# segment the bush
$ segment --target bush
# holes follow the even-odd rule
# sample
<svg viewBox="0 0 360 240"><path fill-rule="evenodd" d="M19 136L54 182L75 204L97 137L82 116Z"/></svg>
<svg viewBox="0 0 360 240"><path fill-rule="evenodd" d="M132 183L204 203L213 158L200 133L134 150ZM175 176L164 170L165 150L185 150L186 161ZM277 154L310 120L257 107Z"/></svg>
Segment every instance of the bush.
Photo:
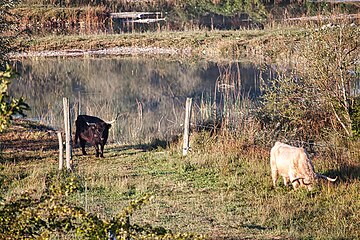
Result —
<svg viewBox="0 0 360 240"><path fill-rule="evenodd" d="M337 132L340 136L353 137L353 118L351 114L355 97L354 91L356 87L356 69L358 64L360 31L356 25L344 22L329 24L320 29L314 29L305 35L305 41L295 42L289 46L289 52L292 52L292 60L294 64L278 74L275 79L270 80L269 86L265 86L262 98L262 108L259 113L273 129L278 128L287 137L305 137L319 136L329 131Z"/></svg>
<svg viewBox="0 0 360 240"><path fill-rule="evenodd" d="M15 74L12 69L9 65L7 65L6 70L1 72L0 73L0 132L2 132L8 125L13 116L17 115L24 116L25 116L24 112L25 110L29 110L29 107L22 97L18 99L10 97L7 93L9 84L10 84L10 79L14 77L16 75Z"/></svg>

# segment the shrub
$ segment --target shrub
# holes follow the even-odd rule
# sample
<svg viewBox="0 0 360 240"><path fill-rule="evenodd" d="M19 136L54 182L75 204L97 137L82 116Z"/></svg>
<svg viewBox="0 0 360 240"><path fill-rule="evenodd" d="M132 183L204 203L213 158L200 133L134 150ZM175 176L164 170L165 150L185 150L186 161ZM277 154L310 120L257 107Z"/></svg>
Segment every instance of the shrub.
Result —
<svg viewBox="0 0 360 240"><path fill-rule="evenodd" d="M6 70L2 72L0 72L0 132L2 132L8 125L10 121L14 115L18 115L25 116L24 111L26 110L30 110L28 104L24 101L23 97L18 99L10 97L7 93L8 89L8 85L10 84L10 79L14 77L16 75L15 74L12 69L9 65L7 65Z"/></svg>
<svg viewBox="0 0 360 240"><path fill-rule="evenodd" d="M351 114L354 106L354 89L356 81L356 70L359 53L358 41L360 34L359 28L346 22L341 22L336 24L330 24L320 29L314 29L305 36L305 41L295 42L289 46L292 55L293 64L280 72L275 79L270 80L269 86L265 87L262 99L262 107L259 115L263 116L267 123L280 130L288 137L295 136L305 137L318 136L330 130L342 136L353 137L353 120Z"/></svg>

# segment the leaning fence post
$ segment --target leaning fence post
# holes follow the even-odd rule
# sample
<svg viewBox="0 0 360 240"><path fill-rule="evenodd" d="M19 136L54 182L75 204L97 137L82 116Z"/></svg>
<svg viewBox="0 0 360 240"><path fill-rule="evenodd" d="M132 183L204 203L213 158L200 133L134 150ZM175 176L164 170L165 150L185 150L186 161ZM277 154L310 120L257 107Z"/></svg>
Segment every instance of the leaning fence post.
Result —
<svg viewBox="0 0 360 240"><path fill-rule="evenodd" d="M71 170L71 159L72 155L71 150L72 152L71 145L71 133L70 114L70 110L69 99L64 97L63 99L64 115L65 136L65 142L66 160L66 166L68 170Z"/></svg>
<svg viewBox="0 0 360 240"><path fill-rule="evenodd" d="M57 132L58 139L59 143L59 170L62 170L63 168L64 159L63 156L63 142L61 132Z"/></svg>
<svg viewBox="0 0 360 240"><path fill-rule="evenodd" d="M190 123L191 114L192 102L192 98L187 98L186 103L185 119L184 126L184 131L183 148L183 156L187 155L187 153L189 149L189 141Z"/></svg>

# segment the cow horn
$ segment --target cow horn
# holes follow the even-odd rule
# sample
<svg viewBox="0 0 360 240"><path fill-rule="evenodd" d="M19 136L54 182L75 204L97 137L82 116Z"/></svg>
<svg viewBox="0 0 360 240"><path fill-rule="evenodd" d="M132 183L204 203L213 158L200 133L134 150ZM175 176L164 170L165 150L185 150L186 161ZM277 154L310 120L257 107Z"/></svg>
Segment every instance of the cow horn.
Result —
<svg viewBox="0 0 360 240"><path fill-rule="evenodd" d="M305 182L305 179L304 177L299 177L294 179L293 178L292 183L301 179L303 179L304 180L303 183L305 185L309 185L312 183L310 182Z"/></svg>
<svg viewBox="0 0 360 240"><path fill-rule="evenodd" d="M112 124L118 119L121 114L119 113L118 112L115 118L116 119L114 119L105 123L109 124Z"/></svg>
<svg viewBox="0 0 360 240"><path fill-rule="evenodd" d="M87 125L91 126L95 126L97 124L93 123L86 122L87 124Z"/></svg>
<svg viewBox="0 0 360 240"><path fill-rule="evenodd" d="M305 179L305 177L303 183L305 185L310 185L312 183L310 182L306 182Z"/></svg>
<svg viewBox="0 0 360 240"><path fill-rule="evenodd" d="M112 124L117 120L115 118L114 120L106 122L106 123L111 125Z"/></svg>
<svg viewBox="0 0 360 240"><path fill-rule="evenodd" d="M292 183L301 179L305 179L303 177L299 177L294 179L293 178Z"/></svg>
<svg viewBox="0 0 360 240"><path fill-rule="evenodd" d="M336 181L338 177L334 178L331 178L324 175L320 174L317 173L317 177L320 177L329 181L334 182Z"/></svg>

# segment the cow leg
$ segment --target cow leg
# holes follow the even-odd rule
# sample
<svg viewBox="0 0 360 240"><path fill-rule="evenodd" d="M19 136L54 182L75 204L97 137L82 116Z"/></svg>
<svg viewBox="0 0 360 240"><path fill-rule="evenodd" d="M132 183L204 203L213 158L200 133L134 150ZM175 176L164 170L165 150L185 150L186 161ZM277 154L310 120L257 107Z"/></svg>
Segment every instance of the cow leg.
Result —
<svg viewBox="0 0 360 240"><path fill-rule="evenodd" d="M294 176L290 176L290 180L294 189L296 190L297 188L301 186L302 182L301 181L303 180L299 179L298 179ZM298 180L295 180L296 179ZM293 181L294 180L296 181Z"/></svg>
<svg viewBox="0 0 360 240"><path fill-rule="evenodd" d="M277 170L272 170L272 174L273 186L276 187L276 183L278 178L278 174Z"/></svg>
<svg viewBox="0 0 360 240"><path fill-rule="evenodd" d="M97 144L94 145L96 152L96 157L99 157L99 145Z"/></svg>
<svg viewBox="0 0 360 240"><path fill-rule="evenodd" d="M77 141L79 137L79 131L77 127L75 134L75 137L73 141L75 147L77 145Z"/></svg>
<svg viewBox="0 0 360 240"><path fill-rule="evenodd" d="M83 155L87 155L87 154L85 150L86 141L80 138L80 145L82 149L82 153Z"/></svg>
<svg viewBox="0 0 360 240"><path fill-rule="evenodd" d="M101 149L100 156L101 157L103 158L104 157L103 154L104 148L104 144L100 144Z"/></svg>
<svg viewBox="0 0 360 240"><path fill-rule="evenodd" d="M288 186L290 179L287 177L283 177L284 185L287 186Z"/></svg>
<svg viewBox="0 0 360 240"><path fill-rule="evenodd" d="M300 187L301 187L302 183L301 184L301 180L296 180L296 181L292 183L293 187L295 190Z"/></svg>

